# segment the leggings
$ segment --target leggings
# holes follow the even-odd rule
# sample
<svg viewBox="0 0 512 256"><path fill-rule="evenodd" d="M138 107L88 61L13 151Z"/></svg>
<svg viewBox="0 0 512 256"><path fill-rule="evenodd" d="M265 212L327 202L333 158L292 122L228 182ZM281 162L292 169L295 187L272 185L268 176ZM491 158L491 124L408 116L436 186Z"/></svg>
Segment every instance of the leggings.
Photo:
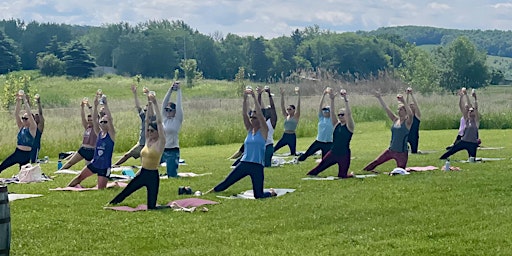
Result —
<svg viewBox="0 0 512 256"><path fill-rule="evenodd" d="M305 161L308 157L312 155L319 150L321 150L322 154L322 158L325 156L328 151L330 151L330 150L332 146L332 142L321 142L317 140L315 140L306 151L305 153L299 156L298 161Z"/></svg>
<svg viewBox="0 0 512 256"><path fill-rule="evenodd" d="M238 181L247 176L250 176L252 182L253 192L256 199L262 198L271 197L271 192L264 192L264 178L263 165L257 163L247 162L243 161L239 163L225 179L225 180L220 183L214 187L214 192L220 192L225 190Z"/></svg>
<svg viewBox="0 0 512 256"><path fill-rule="evenodd" d="M440 157L440 159L445 159L449 157L459 151L464 149L467 150L469 157L476 157L477 147L478 149L478 143L469 142L461 140L457 142L451 147L451 148Z"/></svg>
<svg viewBox="0 0 512 256"><path fill-rule="evenodd" d="M415 154L418 153L419 137L418 135L413 135L409 134L408 138L408 142L410 146L411 152L411 153Z"/></svg>
<svg viewBox="0 0 512 256"><path fill-rule="evenodd" d="M271 167L272 161L272 157L274 152L274 148L273 144L267 144L265 148L265 152L264 167Z"/></svg>
<svg viewBox="0 0 512 256"><path fill-rule="evenodd" d="M290 154L292 155L296 155L296 134L294 133L283 133L283 135L281 138L277 143L274 148L274 152L278 151L280 148L286 146L284 145L288 145L290 149Z"/></svg>
<svg viewBox="0 0 512 256"><path fill-rule="evenodd" d="M142 168L139 174L122 190L110 203L113 204L118 204L122 202L126 198L139 189L145 186L147 190L147 203L148 209L156 209L156 205L159 188L159 175L158 170L150 170Z"/></svg>
<svg viewBox="0 0 512 256"><path fill-rule="evenodd" d="M30 159L30 152L32 151L24 151L17 148L15 148L17 149L0 164L0 173L6 169L14 165L15 164L19 164L19 167L29 163Z"/></svg>
<svg viewBox="0 0 512 256"><path fill-rule="evenodd" d="M347 174L350 166L351 158L351 154L349 150L348 154L342 155L336 155L331 152L333 151L328 151L326 155L323 157L321 162L313 169L309 172L308 171L307 175L317 175L331 166L337 163L338 165L338 177L343 178L347 178Z"/></svg>
<svg viewBox="0 0 512 256"><path fill-rule="evenodd" d="M32 147L32 149L30 153L30 163L37 163L40 149L40 147Z"/></svg>
<svg viewBox="0 0 512 256"><path fill-rule="evenodd" d="M396 161L397 167L399 167L405 169L407 164L408 158L408 152L396 152L388 149L383 152L374 160L365 167L363 169L367 171L371 171L375 169L377 166L382 164L388 161L389 160L393 159Z"/></svg>

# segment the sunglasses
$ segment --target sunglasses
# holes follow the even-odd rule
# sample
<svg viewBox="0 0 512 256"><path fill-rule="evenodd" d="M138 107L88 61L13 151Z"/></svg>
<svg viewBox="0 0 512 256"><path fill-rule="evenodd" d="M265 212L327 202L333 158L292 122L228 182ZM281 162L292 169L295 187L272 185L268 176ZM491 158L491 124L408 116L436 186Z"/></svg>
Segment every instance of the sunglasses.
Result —
<svg viewBox="0 0 512 256"><path fill-rule="evenodd" d="M325 109L321 111L323 112L327 112L327 113L331 111L326 109Z"/></svg>
<svg viewBox="0 0 512 256"><path fill-rule="evenodd" d="M147 129L147 132L151 132L152 133L157 131L154 129Z"/></svg>
<svg viewBox="0 0 512 256"><path fill-rule="evenodd" d="M28 118L26 117L21 117L22 120L28 120Z"/></svg>
<svg viewBox="0 0 512 256"><path fill-rule="evenodd" d="M344 116L346 114L342 113L339 113L338 116Z"/></svg>
<svg viewBox="0 0 512 256"><path fill-rule="evenodd" d="M294 110L291 108L287 108L288 111Z"/></svg>
<svg viewBox="0 0 512 256"><path fill-rule="evenodd" d="M167 112L171 112L175 111L175 109L169 108L165 108L166 113Z"/></svg>
<svg viewBox="0 0 512 256"><path fill-rule="evenodd" d="M101 124L106 124L109 122L105 120L103 120L98 122Z"/></svg>

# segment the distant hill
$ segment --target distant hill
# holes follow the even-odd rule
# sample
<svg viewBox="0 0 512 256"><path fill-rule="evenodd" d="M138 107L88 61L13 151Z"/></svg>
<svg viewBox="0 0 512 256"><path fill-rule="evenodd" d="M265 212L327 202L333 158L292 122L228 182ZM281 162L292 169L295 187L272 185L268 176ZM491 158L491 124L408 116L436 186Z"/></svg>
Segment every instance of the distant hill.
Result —
<svg viewBox="0 0 512 256"><path fill-rule="evenodd" d="M414 43L419 46L424 45L444 45L448 44L460 36L466 36L480 49L485 51L488 55L504 57L512 57L512 31L490 30L463 30L418 26L398 26L396 27L385 27L372 31L358 31L357 34L375 35L392 34L400 36L401 38L410 43Z"/></svg>

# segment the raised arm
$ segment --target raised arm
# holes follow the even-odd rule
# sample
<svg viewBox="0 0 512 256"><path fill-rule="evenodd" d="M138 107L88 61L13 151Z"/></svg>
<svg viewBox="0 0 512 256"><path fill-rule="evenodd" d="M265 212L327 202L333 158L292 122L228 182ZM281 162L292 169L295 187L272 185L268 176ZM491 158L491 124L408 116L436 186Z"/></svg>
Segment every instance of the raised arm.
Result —
<svg viewBox="0 0 512 256"><path fill-rule="evenodd" d="M115 136L116 134L113 121L113 118L110 111L108 102L106 98L103 98L103 103L105 115L107 116L108 124L109 128L109 132L108 132L112 140L115 141Z"/></svg>
<svg viewBox="0 0 512 256"><path fill-rule="evenodd" d="M280 102L282 113L285 118L287 117L287 115L284 99L284 89L282 88L280 88L281 100Z"/></svg>
<svg viewBox="0 0 512 256"><path fill-rule="evenodd" d="M300 115L300 108L301 102L300 95L300 91L301 90L297 91L297 95L298 99L297 100L297 104L294 116L295 120L296 118L298 122L299 121Z"/></svg>
<svg viewBox="0 0 512 256"><path fill-rule="evenodd" d="M96 135L98 135L100 131L99 124L98 108L99 102L99 98L102 96L98 94L96 94L94 100L94 104L92 117L93 123L93 129Z"/></svg>
<svg viewBox="0 0 512 256"><path fill-rule="evenodd" d="M344 100L345 106L345 117L347 128L349 131L353 133L354 131L355 125L352 114L348 99L347 100L347 96L346 92L342 91L340 94L342 99Z"/></svg>
<svg viewBox="0 0 512 256"><path fill-rule="evenodd" d="M407 93L407 102L408 106L410 102L409 100L409 96L411 99L413 104L414 104L415 108L414 117L415 115L417 119L421 120L421 114L420 110L419 105L418 105L414 95L413 92L412 88L408 88Z"/></svg>
<svg viewBox="0 0 512 256"><path fill-rule="evenodd" d="M37 124L37 128L42 132L44 131L45 123L45 121L42 108L41 100L39 95L36 95L35 100L38 106L39 124Z"/></svg>
<svg viewBox="0 0 512 256"><path fill-rule="evenodd" d="M19 129L21 129L23 126L22 119L21 121L20 114L21 106L22 96L20 95L16 95L15 115L16 122Z"/></svg>
<svg viewBox="0 0 512 256"><path fill-rule="evenodd" d="M395 122L397 118L397 117L390 109L385 103L383 100L381 95L380 92L376 91L375 92L375 96L378 100L381 105L386 112L386 113L391 120L391 121Z"/></svg>
<svg viewBox="0 0 512 256"><path fill-rule="evenodd" d="M267 91L269 99L270 107L270 119L272 127L275 128L277 123L277 116L275 104L273 100L271 92L269 87L266 91Z"/></svg>
<svg viewBox="0 0 512 256"><path fill-rule="evenodd" d="M87 105L84 101L83 99L80 105L81 107L81 117L82 125L84 129L87 129L88 125L87 119L85 111L85 108Z"/></svg>
<svg viewBox="0 0 512 256"><path fill-rule="evenodd" d="M139 113L142 111L138 97L137 93L137 89L136 85L132 84L131 86L131 90L134 96L135 106L138 114Z"/></svg>
<svg viewBox="0 0 512 256"><path fill-rule="evenodd" d="M328 92L324 89L323 93L320 100L318 111L318 115L322 115L322 111L324 99L327 93L328 95Z"/></svg>
<svg viewBox="0 0 512 256"><path fill-rule="evenodd" d="M165 134L163 126L162 118L161 114L157 111L153 111L159 109L159 107L155 96L151 94L150 96L148 93L148 108L145 121L145 127L146 131L147 131L149 127L149 123L151 123L152 114L149 114L154 112L155 116L155 120L156 124L157 124L159 137L157 147L160 151L164 151L166 139L165 141ZM148 136L146 136L146 145L148 145Z"/></svg>
<svg viewBox="0 0 512 256"><path fill-rule="evenodd" d="M249 96L249 91L245 90L243 94L243 99L242 112L245 129L248 130L252 128L252 126L250 122L248 112L247 99Z"/></svg>
<svg viewBox="0 0 512 256"><path fill-rule="evenodd" d="M166 108L168 104L173 90L172 90L174 83L168 90L165 96L164 97L162 104L161 115L164 116L165 114L165 108Z"/></svg>
<svg viewBox="0 0 512 256"><path fill-rule="evenodd" d="M329 92L330 104L330 114L331 122L333 126L336 126L338 122L337 116L337 112L335 108L335 98L336 94L332 92L330 94Z"/></svg>
<svg viewBox="0 0 512 256"><path fill-rule="evenodd" d="M175 118L181 122L183 121L184 117L182 102L182 93L181 86L178 84L175 85L177 91L176 106L176 111Z"/></svg>

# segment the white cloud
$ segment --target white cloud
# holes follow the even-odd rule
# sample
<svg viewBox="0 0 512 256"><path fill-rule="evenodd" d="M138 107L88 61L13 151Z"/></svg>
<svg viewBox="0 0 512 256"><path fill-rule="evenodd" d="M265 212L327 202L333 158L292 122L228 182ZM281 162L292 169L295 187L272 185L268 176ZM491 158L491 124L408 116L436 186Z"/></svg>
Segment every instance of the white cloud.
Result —
<svg viewBox="0 0 512 256"><path fill-rule="evenodd" d="M430 3L429 2L428 7L435 10L448 10L452 8L447 4L440 4L442 3L432 2L434 3Z"/></svg>

